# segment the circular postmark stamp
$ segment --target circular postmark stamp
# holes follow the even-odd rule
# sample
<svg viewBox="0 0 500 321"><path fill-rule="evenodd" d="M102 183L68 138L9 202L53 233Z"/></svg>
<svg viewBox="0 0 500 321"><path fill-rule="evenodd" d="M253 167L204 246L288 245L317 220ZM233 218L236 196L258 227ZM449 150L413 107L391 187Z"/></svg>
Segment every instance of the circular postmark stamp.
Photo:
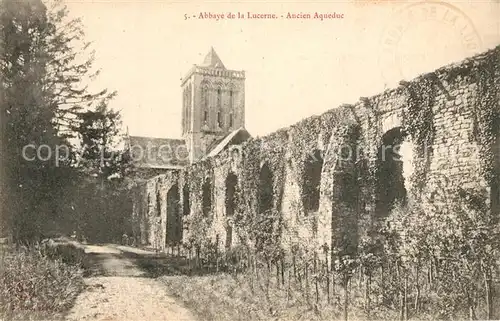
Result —
<svg viewBox="0 0 500 321"><path fill-rule="evenodd" d="M414 77L421 73L433 70L452 61L461 59L478 53L482 48L482 40L472 21L465 13L455 6L445 2L437 1L427 1L409 4L397 10L390 20L382 35L380 45L379 62L384 79L388 82L397 81Z"/></svg>

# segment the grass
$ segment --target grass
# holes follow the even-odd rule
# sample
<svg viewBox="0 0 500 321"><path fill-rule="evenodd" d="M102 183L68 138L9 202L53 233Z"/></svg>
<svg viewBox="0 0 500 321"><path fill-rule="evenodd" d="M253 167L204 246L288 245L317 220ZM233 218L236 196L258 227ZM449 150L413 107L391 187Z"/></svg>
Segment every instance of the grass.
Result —
<svg viewBox="0 0 500 321"><path fill-rule="evenodd" d="M342 288L337 287L336 293L331 295L331 301L327 303L323 292L317 302L314 289L309 290L309 295L296 284L279 286L272 280L268 287L264 276L261 280L252 280L248 274L240 274L236 276L225 273L195 276L181 275L164 276L159 278L166 286L167 291L199 316L199 320L214 321L251 321L255 320L278 321L287 321L310 320L314 321L333 320L344 320L344 294ZM373 302L369 316L364 310L363 305L364 299L360 286L353 284L349 290L349 299L348 320L400 320L399 308ZM438 310L439 304L427 302L428 308L421 311L417 314L410 308L414 301L410 300L409 320L425 320L448 319L441 316ZM456 311L459 317L449 319L462 320L468 319L467 311ZM478 306L476 313L480 316L486 315L483 304ZM500 302L497 297L493 305L498 307Z"/></svg>
<svg viewBox="0 0 500 321"><path fill-rule="evenodd" d="M259 268L257 275L249 271L241 271L237 274L226 272L216 272L215 266L205 266L201 268L196 268L183 257L167 255L144 256L131 253L125 255L146 272L149 277L156 278L164 283L169 294L175 297L189 309L198 315L200 320L209 321L249 321L260 320L287 321L310 320L315 321L344 319L344 292L339 284L334 291L330 284L330 296L327 296L326 282L318 282L318 292L312 279L309 275L309 283L290 274L290 268L284 282L280 277L279 283L274 269L270 274L266 268ZM364 311L362 286L357 284L349 288L348 320L393 320L399 318L397 312L385 307L372 307L370 316Z"/></svg>
<svg viewBox="0 0 500 321"><path fill-rule="evenodd" d="M76 297L83 289L84 285L82 275L83 271L77 266L64 263L60 260L51 259L41 254L34 249L10 250L3 250L0 254L0 320L60 320L72 305Z"/></svg>
<svg viewBox="0 0 500 321"><path fill-rule="evenodd" d="M345 306L344 286L339 275L331 272L326 280L323 273L315 274L299 265L295 275L295 268L286 265L284 273L279 273L273 265L270 270L261 264L257 270L231 270L217 269L214 264L205 264L199 267L185 257L165 254L157 255L142 255L127 252L126 256L146 272L148 277L160 279L165 285L166 290L199 316L200 320L213 321L288 320L292 321L305 320L344 320ZM401 311L401 281L395 273L386 269L384 275L373 272L368 293L366 276L358 270L353 274L348 285L348 320L399 320ZM415 305L416 295L414 284L410 284L408 289L407 314L409 320L468 319L468 306L460 303L461 293L448 292L436 287L436 280L430 285L426 271L419 274L420 293L418 309ZM477 292L474 297L477 301L476 312L479 318L486 316L484 308L484 293ZM500 308L500 295L495 295L492 306ZM493 293L500 293L500 286L496 283Z"/></svg>
<svg viewBox="0 0 500 321"><path fill-rule="evenodd" d="M340 302L334 302L330 304L323 302L316 303L312 291L310 297L305 297L303 291L294 286L278 288L277 284L272 284L267 288L265 279L250 281L250 277L245 274L234 276L229 274L222 273L213 275L197 276L165 276L160 278L165 284L168 292L183 302L190 309L199 315L201 320L212 321L230 321L279 320L288 321L309 320L313 321L328 320L341 320L343 316L342 306ZM349 320L360 320L367 319L362 310L354 307L349 312Z"/></svg>

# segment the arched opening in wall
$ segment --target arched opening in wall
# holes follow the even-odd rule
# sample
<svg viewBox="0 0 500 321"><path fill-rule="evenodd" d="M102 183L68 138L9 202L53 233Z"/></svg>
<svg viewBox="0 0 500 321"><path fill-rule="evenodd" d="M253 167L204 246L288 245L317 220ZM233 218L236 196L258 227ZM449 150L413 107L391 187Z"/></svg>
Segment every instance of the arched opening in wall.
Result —
<svg viewBox="0 0 500 321"><path fill-rule="evenodd" d="M183 216L186 216L190 214L190 193L189 184L186 183L183 188Z"/></svg>
<svg viewBox="0 0 500 321"><path fill-rule="evenodd" d="M205 217L209 217L211 212L212 204L212 188L211 184L209 180L205 180L205 181L202 188L202 210L203 214Z"/></svg>
<svg viewBox="0 0 500 321"><path fill-rule="evenodd" d="M141 240L141 244L146 245L150 244L149 243L149 239L150 227L148 221L149 213L152 206L151 194L147 191L147 202L146 206L141 212Z"/></svg>
<svg viewBox="0 0 500 321"><path fill-rule="evenodd" d="M386 217L390 212L396 203L406 203L407 191L405 187L405 179L403 173L405 165L403 160L407 157L402 157L401 152L402 145L405 140L405 135L400 127L396 127L386 132L382 138L382 143L378 150L377 161L378 162L377 171L376 209L376 213L379 218Z"/></svg>
<svg viewBox="0 0 500 321"><path fill-rule="evenodd" d="M230 172L227 177L225 182L226 192L225 203L226 217L230 217L234 215L235 210L236 206L236 191L238 180L237 176L234 173ZM226 226L226 238L225 243L226 249L230 249L232 242L232 226L229 221Z"/></svg>
<svg viewBox="0 0 500 321"><path fill-rule="evenodd" d="M232 245L232 241L233 229L231 225L229 223L226 227L226 244L225 242L226 249L230 249Z"/></svg>
<svg viewBox="0 0 500 321"><path fill-rule="evenodd" d="M273 176L268 164L266 162L262 167L260 171L259 178L259 190L258 199L259 213L261 214L267 212L271 210L273 205Z"/></svg>
<svg viewBox="0 0 500 321"><path fill-rule="evenodd" d="M323 159L320 150L315 150L314 152L308 155L305 164L305 168L303 180L303 189L302 200L306 215L311 212L315 212L319 210L320 190L321 175L323 164Z"/></svg>
<svg viewBox="0 0 500 321"><path fill-rule="evenodd" d="M497 132L497 134L492 145L492 153L494 158L493 167L493 176L490 185L490 202L491 220L491 224L497 224L500 220L500 132Z"/></svg>
<svg viewBox="0 0 500 321"><path fill-rule="evenodd" d="M167 207L166 230L166 244L169 245L177 244L181 239L182 228L181 228L180 205L180 199L179 190L177 184L173 185L167 193Z"/></svg>
<svg viewBox="0 0 500 321"><path fill-rule="evenodd" d="M159 186L157 186L156 191L156 212L157 216L161 216L161 194Z"/></svg>
<svg viewBox="0 0 500 321"><path fill-rule="evenodd" d="M335 229L336 248L339 252L338 256L349 255L353 255L356 253L358 244L358 226L359 212L358 208L359 202L359 184L357 178L357 174L355 168L351 168L344 171L341 171L334 174L334 181L337 186L338 184L339 191L335 206L335 216L332 221Z"/></svg>
<svg viewBox="0 0 500 321"><path fill-rule="evenodd" d="M225 206L226 212L226 216L229 217L233 215L235 211L236 203L235 194L238 180L237 176L233 173L232 172L228 174L228 175L225 182L226 191Z"/></svg>
<svg viewBox="0 0 500 321"><path fill-rule="evenodd" d="M273 186L274 180L272 172L269 167L267 161L260 169L259 177L258 200L258 215L256 218L257 226L255 227L256 239L256 250L259 252L264 249L264 244L273 242L273 224L274 219L272 211L273 207Z"/></svg>

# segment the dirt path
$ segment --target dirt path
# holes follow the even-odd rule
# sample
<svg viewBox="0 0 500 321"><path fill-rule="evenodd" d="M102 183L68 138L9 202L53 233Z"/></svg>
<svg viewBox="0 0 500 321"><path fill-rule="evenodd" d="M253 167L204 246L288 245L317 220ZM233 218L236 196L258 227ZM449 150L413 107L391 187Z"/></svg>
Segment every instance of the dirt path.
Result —
<svg viewBox="0 0 500 321"><path fill-rule="evenodd" d="M145 277L144 272L140 271L132 261L120 255L125 251L141 255L150 255L155 254L122 246L87 246L86 252L95 259L96 264L104 276L90 277L86 279L87 288L77 299L75 305L67 317L68 321L90 320L97 321L143 321L147 320L156 321L164 320L175 321L192 321L196 320L192 314L166 293L164 285L155 279Z"/></svg>

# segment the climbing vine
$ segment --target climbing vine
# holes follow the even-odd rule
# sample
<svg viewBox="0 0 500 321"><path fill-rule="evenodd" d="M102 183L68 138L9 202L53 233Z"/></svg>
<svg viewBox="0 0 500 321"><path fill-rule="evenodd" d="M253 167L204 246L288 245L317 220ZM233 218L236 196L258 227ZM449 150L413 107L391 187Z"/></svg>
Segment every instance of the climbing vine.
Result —
<svg viewBox="0 0 500 321"><path fill-rule="evenodd" d="M300 183L304 177L305 173L306 162L312 157L314 157L314 152L318 145L318 141L321 131L321 120L318 116L305 119L291 128L291 136L292 142L290 145L290 159L296 176ZM303 199L305 192L301 183L299 187L300 189L301 199Z"/></svg>
<svg viewBox="0 0 500 321"><path fill-rule="evenodd" d="M481 176L485 178L488 183L492 182L496 179L495 168L495 157L494 146L499 130L499 124L500 118L498 96L498 78L495 74L495 70L499 68L498 56L494 55L487 56L474 70L473 76L477 85L477 101L475 105L475 115L474 137L478 145L479 151L479 155Z"/></svg>
<svg viewBox="0 0 500 321"><path fill-rule="evenodd" d="M183 218L184 227L187 227L187 234L184 238L186 247L200 249L211 246L210 242L209 233L213 220L213 215L205 216L203 212L203 202L201 201L190 205L191 209L191 213ZM203 186L205 182L209 182L213 192L214 184L214 175L213 171L214 165L210 158L199 162L186 169L185 176L189 180L190 196L196 195L200 200L202 199L201 195L203 194ZM214 201L211 202L213 208Z"/></svg>
<svg viewBox="0 0 500 321"><path fill-rule="evenodd" d="M407 99L406 122L403 136L408 135L414 143L416 155L416 161L414 165L414 172L412 176L412 187L417 193L421 191L426 183L428 168L430 157L428 153L432 153L432 146L434 139L435 132L434 121L434 113L432 108L434 103L437 89L436 84L437 78L435 74L429 74L419 81L409 83L407 87L408 94Z"/></svg>
<svg viewBox="0 0 500 321"><path fill-rule="evenodd" d="M345 123L339 126L332 137L340 144L333 149L341 149L336 151L333 160L335 163L330 167L328 172L333 178L333 184L340 187L334 190L331 196L333 203L335 216L332 217L333 223L333 233L335 236L335 241L332 245L333 253L341 255L353 255L353 248L357 247L358 225L358 220L361 216L359 204L362 198L361 189L364 172L362 157L357 152L357 147L359 146L361 130L360 125L356 123Z"/></svg>
<svg viewBox="0 0 500 321"><path fill-rule="evenodd" d="M429 154L435 138L435 112L437 89L443 88L435 73L430 73L395 90L370 99L365 99L365 110L344 106L319 116L310 117L291 127L260 138L251 139L240 146L241 157L237 166L238 186L234 195L234 213L227 223L234 227L240 244L256 245L258 238L267 238L270 242L262 241L268 253L278 253L282 245L281 240L286 224L305 226L303 221L282 219L281 206L285 183L296 184L292 189L299 189L299 200L304 196L304 176L307 176L306 161L318 148L324 161L320 180L322 200L326 199L335 200L339 204L333 204L336 223L335 237L341 234L344 238L333 244L328 239L326 246L336 253L352 253L344 249L349 237L357 230L367 235L371 230L372 218L365 214L372 213L377 205L377 180L387 178L377 174L380 167L375 155L369 148L374 146L379 147L382 124L382 118L401 112L399 105L393 103L396 98L405 97L403 136L408 136L414 144L415 151L412 186L417 196L426 184L429 167ZM475 127L474 136L481 150L481 172L491 182L494 174L494 156L493 147L499 127L498 94L498 78L494 74L498 61L497 56L491 55L468 65L470 72L461 67L455 77L475 77L471 82L477 83L477 100L475 106ZM220 227L212 215L204 217L200 198L205 180L210 180L212 188L225 188L219 183L216 187L214 172L221 173L220 166L226 166L231 160L231 154L227 149L213 159L200 161L186 169L186 177L190 186L190 195L193 199L191 213L184 221L188 228L186 240L196 247L203 247L214 236L209 233ZM259 175L263 164L267 164L272 176L272 208L263 213L259 213ZM342 148L348 146L353 149L365 142L367 148L361 151L371 153L355 159L356 163L337 164L346 158ZM367 263L375 254L371 247L375 245L368 237L360 237L356 244L358 253L366 254L363 258ZM295 197L286 206L297 214L303 212L303 206ZM440 74L440 79L451 81L450 75ZM212 213L219 202L211 201ZM462 90L463 84L457 84L458 91ZM325 222L315 222L323 227ZM293 177L286 177L287 173Z"/></svg>
<svg viewBox="0 0 500 321"><path fill-rule="evenodd" d="M274 238L280 234L281 224L281 219L280 214L277 209L281 207L281 202L283 191L285 176L285 154L288 143L288 132L285 130L281 130L263 138L257 138L250 141L243 146L243 151L240 176L241 180L240 189L236 198L236 210L234 220L234 224L237 230L237 234L240 239L240 243L250 247L253 251L257 244L271 244L279 249L279 242ZM264 164L268 167L272 181L272 208L264 213L258 213L259 205L259 194L260 176L261 168ZM271 239L275 240L275 242L267 242ZM267 249L269 253L278 251L271 251Z"/></svg>

